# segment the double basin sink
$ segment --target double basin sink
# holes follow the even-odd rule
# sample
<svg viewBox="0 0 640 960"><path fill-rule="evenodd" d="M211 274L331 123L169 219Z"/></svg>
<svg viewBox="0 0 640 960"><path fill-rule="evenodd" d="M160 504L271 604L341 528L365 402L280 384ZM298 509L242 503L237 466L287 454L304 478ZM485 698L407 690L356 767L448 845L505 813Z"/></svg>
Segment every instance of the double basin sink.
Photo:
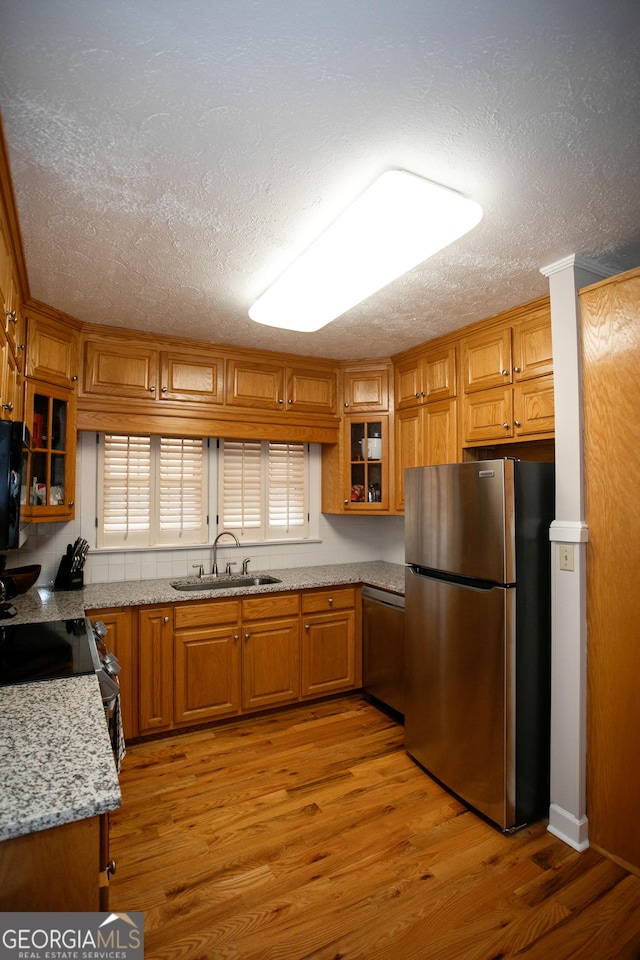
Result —
<svg viewBox="0 0 640 960"><path fill-rule="evenodd" d="M280 579L270 576L228 576L189 578L172 582L171 586L175 589L181 591L198 591L235 588L243 588L262 585L280 583Z"/></svg>

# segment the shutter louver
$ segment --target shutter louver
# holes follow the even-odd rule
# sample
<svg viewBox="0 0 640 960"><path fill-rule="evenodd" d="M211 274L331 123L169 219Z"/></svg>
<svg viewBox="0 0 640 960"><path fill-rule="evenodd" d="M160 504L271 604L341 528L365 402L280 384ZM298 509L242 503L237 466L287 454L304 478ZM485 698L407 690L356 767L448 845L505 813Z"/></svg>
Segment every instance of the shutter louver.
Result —
<svg viewBox="0 0 640 960"><path fill-rule="evenodd" d="M229 529L240 534L251 531L258 540L262 526L262 492L261 441L246 441L224 440L222 445L223 455L222 491L223 495L222 520L222 528Z"/></svg>
<svg viewBox="0 0 640 960"><path fill-rule="evenodd" d="M151 453L150 438L106 435L104 441L103 525L105 544L146 542L151 524L151 502L150 497L151 475Z"/></svg>
<svg viewBox="0 0 640 960"><path fill-rule="evenodd" d="M206 509L203 496L204 446L202 439L180 438L167 438L161 437L159 443L158 520L158 542L203 542L206 537Z"/></svg>
<svg viewBox="0 0 640 960"><path fill-rule="evenodd" d="M302 443L289 443L269 442L268 447L268 524L270 529L288 533L295 531L299 534L306 521L305 486L305 470L304 447Z"/></svg>

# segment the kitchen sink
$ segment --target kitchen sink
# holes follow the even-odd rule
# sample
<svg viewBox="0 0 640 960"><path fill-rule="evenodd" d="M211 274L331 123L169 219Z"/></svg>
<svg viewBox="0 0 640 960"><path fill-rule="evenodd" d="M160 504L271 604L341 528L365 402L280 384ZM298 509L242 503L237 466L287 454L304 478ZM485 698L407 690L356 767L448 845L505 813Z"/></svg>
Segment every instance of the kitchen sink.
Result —
<svg viewBox="0 0 640 960"><path fill-rule="evenodd" d="M262 585L280 583L279 579L267 575L263 576L258 575L254 576L242 576L234 577L224 576L216 577L192 578L176 581L170 585L175 589L181 591L198 591L237 588L243 588Z"/></svg>

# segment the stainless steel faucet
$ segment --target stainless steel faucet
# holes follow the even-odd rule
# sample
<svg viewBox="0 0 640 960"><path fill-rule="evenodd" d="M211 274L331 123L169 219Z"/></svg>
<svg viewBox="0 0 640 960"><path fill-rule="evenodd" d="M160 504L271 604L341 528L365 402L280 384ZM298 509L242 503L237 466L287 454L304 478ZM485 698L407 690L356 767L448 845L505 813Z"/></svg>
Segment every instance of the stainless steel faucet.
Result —
<svg viewBox="0 0 640 960"><path fill-rule="evenodd" d="M217 548L219 540L225 535L232 537L237 547L241 546L235 534L229 531L221 531L216 537L213 543L213 553L212 576L218 576L217 557Z"/></svg>

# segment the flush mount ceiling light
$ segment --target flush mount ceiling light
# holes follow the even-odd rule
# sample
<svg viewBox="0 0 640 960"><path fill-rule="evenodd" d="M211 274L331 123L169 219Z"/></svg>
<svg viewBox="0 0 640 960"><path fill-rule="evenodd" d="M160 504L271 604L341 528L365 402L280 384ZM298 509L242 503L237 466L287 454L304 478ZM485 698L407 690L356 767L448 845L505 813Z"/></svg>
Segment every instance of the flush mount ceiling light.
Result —
<svg viewBox="0 0 640 960"><path fill-rule="evenodd" d="M319 329L466 233L480 221L483 211L478 204L449 189L402 170L390 170L381 175L274 283L250 308L249 315L256 322L280 328L309 332Z"/></svg>

